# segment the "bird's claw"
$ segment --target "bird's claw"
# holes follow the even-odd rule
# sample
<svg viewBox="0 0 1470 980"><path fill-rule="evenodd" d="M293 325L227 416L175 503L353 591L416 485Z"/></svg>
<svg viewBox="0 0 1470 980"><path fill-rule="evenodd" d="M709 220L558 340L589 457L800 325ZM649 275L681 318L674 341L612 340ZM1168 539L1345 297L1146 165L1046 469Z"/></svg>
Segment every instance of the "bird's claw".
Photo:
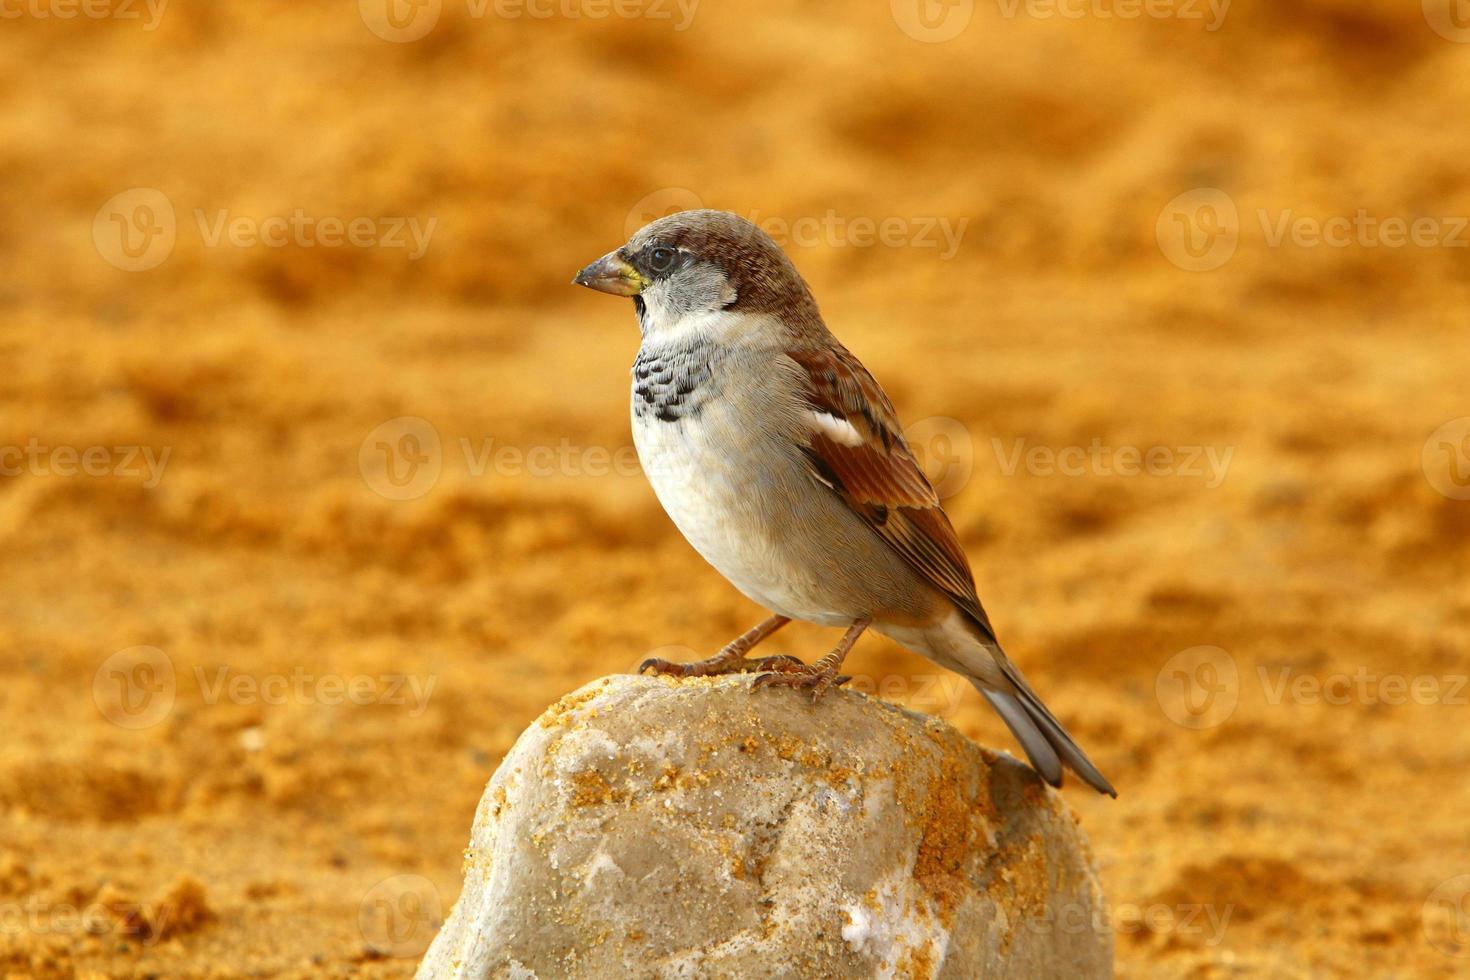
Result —
<svg viewBox="0 0 1470 980"><path fill-rule="evenodd" d="M727 658L717 657L686 663L673 662L659 658L649 658L640 664L637 673L642 674L649 670L656 676L670 676L678 678L709 676L739 672L740 666Z"/></svg>
<svg viewBox="0 0 1470 980"><path fill-rule="evenodd" d="M807 666L803 661L791 655L780 654L755 659L747 660L741 670L746 673L762 671L784 673L806 670Z"/></svg>
<svg viewBox="0 0 1470 980"><path fill-rule="evenodd" d="M659 658L648 658L639 665L637 673L642 674L651 669L656 676L690 677L766 671L789 672L809 669L804 662L792 656L783 654L754 659L717 655L705 660L686 663L673 662Z"/></svg>
<svg viewBox="0 0 1470 980"><path fill-rule="evenodd" d="M658 658L647 658L638 667L636 673L640 675L653 668L655 675L679 673L686 665L676 663Z"/></svg>
<svg viewBox="0 0 1470 980"><path fill-rule="evenodd" d="M758 675L753 682L753 689L772 686L787 686L810 691L813 704L820 701L831 688L840 686L851 680L851 675L838 674L833 670L804 665L796 668L779 669Z"/></svg>

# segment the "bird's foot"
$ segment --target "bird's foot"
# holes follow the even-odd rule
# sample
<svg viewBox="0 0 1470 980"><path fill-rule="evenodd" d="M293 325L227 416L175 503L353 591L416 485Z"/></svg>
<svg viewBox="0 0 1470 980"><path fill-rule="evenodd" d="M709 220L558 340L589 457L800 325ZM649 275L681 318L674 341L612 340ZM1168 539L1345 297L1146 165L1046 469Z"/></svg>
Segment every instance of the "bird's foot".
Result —
<svg viewBox="0 0 1470 980"><path fill-rule="evenodd" d="M794 656L781 654L746 660L742 668L742 672L775 672L786 673L802 671L810 669L804 662Z"/></svg>
<svg viewBox="0 0 1470 980"><path fill-rule="evenodd" d="M776 655L749 660L739 652L723 651L707 659L688 663L679 663L657 658L648 658L637 668L640 674L651 670L656 676L690 677L713 676L761 671L785 671L795 669L806 669L806 665L797 658L787 655Z"/></svg>
<svg viewBox="0 0 1470 980"><path fill-rule="evenodd" d="M747 660L746 656L756 645L790 621L788 617L777 615L769 618L728 643L715 655L703 660L686 663L679 663L657 658L646 659L638 668L639 675L651 669L655 675L681 677L713 676L767 669L766 663L787 662L802 665L796 658L781 656L762 658L758 660Z"/></svg>
<svg viewBox="0 0 1470 980"><path fill-rule="evenodd" d="M762 674L756 678L753 687L784 686L810 691L813 703L818 702L829 690L850 680L850 676L838 673L845 658L858 638L870 623L867 617L853 623L835 649L810 665L794 665L776 666L772 672Z"/></svg>
<svg viewBox="0 0 1470 980"><path fill-rule="evenodd" d="M760 674L753 683L753 688L784 686L810 691L813 703L820 701L831 688L838 687L852 679L849 675L838 674L836 664L824 665L821 661L812 665L802 664L798 661L795 665L787 664L771 664L768 672ZM775 660L779 658L763 658L767 660Z"/></svg>

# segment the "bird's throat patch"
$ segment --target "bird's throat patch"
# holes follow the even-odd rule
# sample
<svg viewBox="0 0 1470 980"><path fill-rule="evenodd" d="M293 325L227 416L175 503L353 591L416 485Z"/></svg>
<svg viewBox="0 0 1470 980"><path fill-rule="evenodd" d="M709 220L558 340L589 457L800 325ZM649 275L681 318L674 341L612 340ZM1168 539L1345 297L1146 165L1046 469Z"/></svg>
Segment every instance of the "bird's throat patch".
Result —
<svg viewBox="0 0 1470 980"><path fill-rule="evenodd" d="M713 375L711 358L704 352L694 349L683 349L668 351L652 351L640 350L633 367L633 411L637 419L651 418L671 423L698 416L710 394L710 381Z"/></svg>

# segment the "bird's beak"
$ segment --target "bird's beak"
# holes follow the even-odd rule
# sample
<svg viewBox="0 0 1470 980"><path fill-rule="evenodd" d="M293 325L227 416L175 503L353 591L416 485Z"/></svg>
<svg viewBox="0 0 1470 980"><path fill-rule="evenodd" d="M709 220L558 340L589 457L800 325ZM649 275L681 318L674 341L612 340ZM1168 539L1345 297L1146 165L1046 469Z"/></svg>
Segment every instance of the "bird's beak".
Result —
<svg viewBox="0 0 1470 980"><path fill-rule="evenodd" d="M622 296L636 296L650 283L634 267L623 259L614 250L581 270L572 282L605 293Z"/></svg>

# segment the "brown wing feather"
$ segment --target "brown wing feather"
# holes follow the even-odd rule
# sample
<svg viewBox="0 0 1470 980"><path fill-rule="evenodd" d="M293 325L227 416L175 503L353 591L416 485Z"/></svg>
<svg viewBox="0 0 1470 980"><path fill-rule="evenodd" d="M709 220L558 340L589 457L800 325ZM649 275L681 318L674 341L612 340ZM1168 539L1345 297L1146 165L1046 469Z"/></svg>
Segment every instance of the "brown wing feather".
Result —
<svg viewBox="0 0 1470 980"><path fill-rule="evenodd" d="M862 443L853 447L814 429L807 453L815 476L840 496L909 565L946 594L994 640L994 632L976 593L972 574L958 538L933 489L903 437L895 409L876 381L855 357L839 345L788 353L810 378L809 400L813 410L847 422L862 436Z"/></svg>

